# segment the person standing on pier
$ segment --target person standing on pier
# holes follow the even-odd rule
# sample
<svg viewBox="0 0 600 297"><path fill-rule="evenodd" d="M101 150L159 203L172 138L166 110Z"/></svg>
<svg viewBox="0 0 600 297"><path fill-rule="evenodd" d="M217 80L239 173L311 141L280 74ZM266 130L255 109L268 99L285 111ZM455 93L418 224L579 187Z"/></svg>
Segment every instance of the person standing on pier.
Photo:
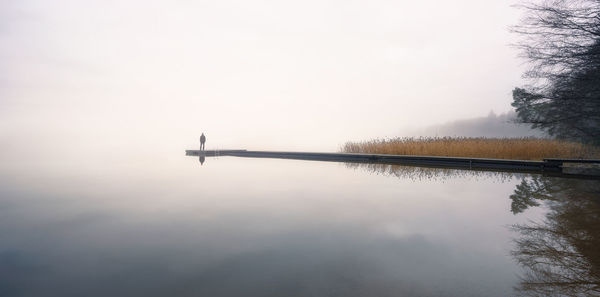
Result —
<svg viewBox="0 0 600 297"><path fill-rule="evenodd" d="M205 149L205 145L206 139L205 135L202 133L200 137L200 150L204 150Z"/></svg>

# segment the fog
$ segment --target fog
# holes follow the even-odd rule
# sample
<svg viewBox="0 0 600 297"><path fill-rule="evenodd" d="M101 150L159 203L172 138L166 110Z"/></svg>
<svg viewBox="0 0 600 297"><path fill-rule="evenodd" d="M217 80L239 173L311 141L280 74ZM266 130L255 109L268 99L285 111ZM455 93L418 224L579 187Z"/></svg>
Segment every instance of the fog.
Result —
<svg viewBox="0 0 600 297"><path fill-rule="evenodd" d="M44 152L45 158L83 158L92 155L102 159L121 154L132 157L149 148L174 154L196 146L201 131L208 135L207 148L230 148L335 151L346 141L394 136L432 125L485 115L491 110L501 113L510 110L511 89L520 83L521 63L510 45L513 37L506 28L518 21L518 12L509 1L485 2L470 0L448 2L380 1L74 1L11 0L0 3L0 143L7 161Z"/></svg>
<svg viewBox="0 0 600 297"><path fill-rule="evenodd" d="M519 14L510 1L358 1L326 0L288 1L252 0L194 1L0 0L0 235L0 295L21 296L146 296L159 295L264 296L290 292L299 295L333 295L508 296L518 281L518 266L510 258L510 225L542 217L542 207L514 215L510 198L521 176L486 176L437 171L318 162L220 157L201 159L185 156L185 150L198 148L200 133L207 135L206 149L252 149L304 151L337 151L344 142L399 136L496 136L521 130L498 128L511 114L511 90L521 83L523 68L507 27L518 22Z"/></svg>
<svg viewBox="0 0 600 297"><path fill-rule="evenodd" d="M426 137L497 137L501 138L506 137L548 137L543 131L536 129L532 129L530 124L526 124L518 123L516 119L516 112L513 111L497 115L492 110L487 116L458 120L414 130L407 133L408 136L417 137L421 136Z"/></svg>

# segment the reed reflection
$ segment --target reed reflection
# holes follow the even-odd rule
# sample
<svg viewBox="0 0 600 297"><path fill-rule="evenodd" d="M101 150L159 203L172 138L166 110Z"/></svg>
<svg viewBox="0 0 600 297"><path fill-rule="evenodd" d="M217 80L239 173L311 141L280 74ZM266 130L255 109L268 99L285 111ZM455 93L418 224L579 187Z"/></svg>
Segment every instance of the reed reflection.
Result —
<svg viewBox="0 0 600 297"><path fill-rule="evenodd" d="M402 179L419 180L444 180L457 177L460 178L492 178L501 181L506 181L511 179L524 177L530 175L525 173L491 171L471 170L447 168L423 167L385 164L365 163L345 163L348 168L365 170L369 172L386 176L394 176Z"/></svg>
<svg viewBox="0 0 600 297"><path fill-rule="evenodd" d="M600 181L553 178L534 176L521 181L511 196L511 211L515 214L522 212L528 208L545 204L549 210L543 221L511 226L513 230L520 236L515 239L515 249L510 253L525 270L519 285L516 290L520 296L600 296Z"/></svg>

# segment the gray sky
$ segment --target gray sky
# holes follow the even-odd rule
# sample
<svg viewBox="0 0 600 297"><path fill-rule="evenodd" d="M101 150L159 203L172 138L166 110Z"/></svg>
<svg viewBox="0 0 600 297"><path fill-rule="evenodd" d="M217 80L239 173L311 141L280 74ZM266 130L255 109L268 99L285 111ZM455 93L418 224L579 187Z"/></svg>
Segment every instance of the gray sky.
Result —
<svg viewBox="0 0 600 297"><path fill-rule="evenodd" d="M510 110L511 89L520 84L523 67L515 49L508 46L516 38L508 32L508 27L517 23L520 12L511 6L515 1L422 1L247 1L79 1L4 0L0 4L0 144L5 151L34 154L41 148L57 157L84 151L100 153L132 151L151 146L162 151L179 152L197 145L199 135L203 130L208 136L207 148L287 149L332 151L348 140L401 136L404 131L455 120L487 115L491 110L500 113Z"/></svg>

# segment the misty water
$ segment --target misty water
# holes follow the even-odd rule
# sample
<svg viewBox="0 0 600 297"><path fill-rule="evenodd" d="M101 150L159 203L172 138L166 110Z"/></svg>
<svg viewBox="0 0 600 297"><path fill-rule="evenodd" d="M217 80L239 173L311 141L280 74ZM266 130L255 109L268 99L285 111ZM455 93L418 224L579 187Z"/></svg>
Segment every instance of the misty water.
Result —
<svg viewBox="0 0 600 297"><path fill-rule="evenodd" d="M526 285L538 281L536 273L548 268L555 273L557 283L576 277L589 280L585 285L570 285L569 290L588 290L591 283L599 283L590 271L598 267L598 253L591 247L599 242L598 181L566 179L530 175L378 165L364 165L292 160L251 159L230 157L210 158L202 165L196 157L187 157L182 155L151 158L134 162L113 161L95 165L73 163L58 170L42 170L32 173L2 171L0 200L0 296L510 296L553 287L552 280L545 279L546 286L531 288ZM536 246L556 246L557 254L564 248L578 260L572 263L553 262L546 249L539 254L549 265L533 267L527 261L536 259ZM556 259L569 259L564 253Z"/></svg>

